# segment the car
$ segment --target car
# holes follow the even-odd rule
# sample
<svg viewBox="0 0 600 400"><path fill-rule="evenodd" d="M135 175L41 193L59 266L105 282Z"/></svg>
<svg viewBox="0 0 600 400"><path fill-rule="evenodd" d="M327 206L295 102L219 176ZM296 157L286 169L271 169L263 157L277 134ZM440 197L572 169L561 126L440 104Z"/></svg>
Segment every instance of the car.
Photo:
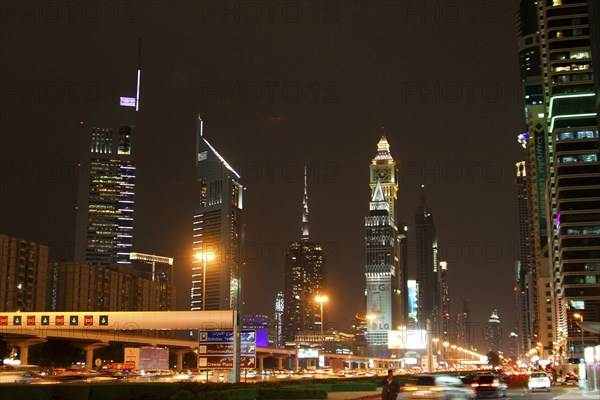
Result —
<svg viewBox="0 0 600 400"><path fill-rule="evenodd" d="M459 378L445 375L428 375L424 374L410 377L405 385L401 389L398 399L458 399L471 400L476 398L475 390L471 387L463 383Z"/></svg>
<svg viewBox="0 0 600 400"><path fill-rule="evenodd" d="M565 383L572 382L578 383L579 379L578 375L572 372L569 372L565 374L564 379Z"/></svg>
<svg viewBox="0 0 600 400"><path fill-rule="evenodd" d="M529 377L528 384L528 389L532 392L537 389L544 389L549 392L551 389L551 382L550 378L547 373L543 372L532 372Z"/></svg>
<svg viewBox="0 0 600 400"><path fill-rule="evenodd" d="M500 376L490 375L481 375L475 381L470 384L475 390L477 397L507 397L507 392L508 386L503 380Z"/></svg>

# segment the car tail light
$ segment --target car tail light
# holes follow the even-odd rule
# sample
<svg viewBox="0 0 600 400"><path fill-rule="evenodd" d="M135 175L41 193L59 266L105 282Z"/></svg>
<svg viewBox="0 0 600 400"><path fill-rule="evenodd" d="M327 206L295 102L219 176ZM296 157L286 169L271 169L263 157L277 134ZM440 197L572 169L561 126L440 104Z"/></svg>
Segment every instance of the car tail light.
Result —
<svg viewBox="0 0 600 400"><path fill-rule="evenodd" d="M472 383L471 386L473 387L477 387L480 385L477 383Z"/></svg>

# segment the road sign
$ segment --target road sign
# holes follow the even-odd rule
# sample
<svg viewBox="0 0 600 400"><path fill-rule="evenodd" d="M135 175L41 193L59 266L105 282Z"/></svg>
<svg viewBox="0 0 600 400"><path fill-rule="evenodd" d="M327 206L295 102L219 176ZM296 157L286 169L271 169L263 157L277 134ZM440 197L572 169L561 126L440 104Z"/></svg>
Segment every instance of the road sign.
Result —
<svg viewBox="0 0 600 400"><path fill-rule="evenodd" d="M214 330L212 331L200 331L198 339L199 341L199 348L198 367L201 369L233 369L233 356L234 338L232 330ZM256 368L256 330L252 329L245 329L240 332L240 368Z"/></svg>
<svg viewBox="0 0 600 400"><path fill-rule="evenodd" d="M199 345L199 349L198 353L201 354L212 355L210 354L223 355L229 355L233 354L233 343L204 343ZM240 349L241 355L246 356L255 356L256 352L256 345L247 343L241 343Z"/></svg>
<svg viewBox="0 0 600 400"><path fill-rule="evenodd" d="M200 356L198 360L198 364L199 368L204 369L233 369L233 356L211 355L208 356ZM240 356L240 368L256 368L256 358L248 356Z"/></svg>
<svg viewBox="0 0 600 400"><path fill-rule="evenodd" d="M199 331L199 342L216 343L233 343L233 330L213 330L209 331ZM256 331L252 329L246 329L242 330L240 339L242 343L256 343Z"/></svg>

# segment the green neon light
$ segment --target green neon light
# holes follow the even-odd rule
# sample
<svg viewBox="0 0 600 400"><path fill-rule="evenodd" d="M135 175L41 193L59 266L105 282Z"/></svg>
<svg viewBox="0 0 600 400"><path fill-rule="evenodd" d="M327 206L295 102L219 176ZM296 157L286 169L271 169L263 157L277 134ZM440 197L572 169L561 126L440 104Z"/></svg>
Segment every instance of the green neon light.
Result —
<svg viewBox="0 0 600 400"><path fill-rule="evenodd" d="M551 118L551 121L549 129L550 132L553 132L554 124L555 120L558 119L566 119L580 117L592 117L597 116L597 113L587 113L583 114L572 114L556 116Z"/></svg>
<svg viewBox="0 0 600 400"><path fill-rule="evenodd" d="M595 96L595 93L582 93L584 94L579 94L561 95L553 96L550 101L549 112L549 116L552 116L552 111L555 99L575 98L582 97L588 97Z"/></svg>

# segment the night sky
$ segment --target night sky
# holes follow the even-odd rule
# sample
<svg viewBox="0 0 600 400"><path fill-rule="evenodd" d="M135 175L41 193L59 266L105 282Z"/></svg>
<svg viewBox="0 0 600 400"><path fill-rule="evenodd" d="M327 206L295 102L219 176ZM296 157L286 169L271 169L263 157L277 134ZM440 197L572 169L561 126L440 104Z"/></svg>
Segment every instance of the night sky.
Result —
<svg viewBox="0 0 600 400"><path fill-rule="evenodd" d="M53 246L54 257L68 260L74 237L81 122L111 120L118 112L118 94L135 81L138 37L143 37L141 99L134 139L137 173L135 220L135 250L175 257L179 310L189 309L192 219L198 196L194 163L196 117L200 111L205 121L205 136L241 175L245 190L246 245L245 250L245 313L273 314L276 291L283 290L284 251L289 242L300 239L303 164L309 168L310 239L323 242L328 250L329 322L348 332L355 313L362 311L364 287L364 219L369 206L369 162L374 156L383 125L400 170L398 215L409 223L410 270L414 279L414 220L422 184L436 225L442 258L448 260L452 318L462 309L462 297L470 298L477 345L484 347L481 331L494 307L502 319L504 349L508 351L508 332L515 319L513 284L518 236L518 221L514 163L523 156L515 137L523 131L519 92L516 21L517 1L414 1L247 2L178 1L170 2L51 2L2 2L0 32L1 125L0 232Z"/></svg>

